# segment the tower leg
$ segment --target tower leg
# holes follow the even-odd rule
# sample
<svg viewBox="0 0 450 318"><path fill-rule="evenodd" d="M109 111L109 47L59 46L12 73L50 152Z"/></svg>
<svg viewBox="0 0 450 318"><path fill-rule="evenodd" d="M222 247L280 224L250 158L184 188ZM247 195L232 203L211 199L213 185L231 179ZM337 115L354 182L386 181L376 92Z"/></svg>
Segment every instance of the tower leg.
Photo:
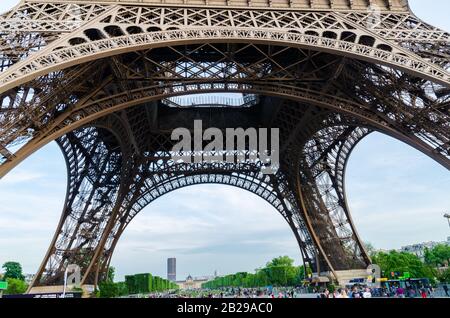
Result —
<svg viewBox="0 0 450 318"><path fill-rule="evenodd" d="M127 164L124 153L124 146L118 133L101 127L94 126L81 129L61 137L58 141L66 160L68 169L68 190L62 215L53 239L42 263L30 287L42 286L61 285L63 281L64 272L68 265L74 264L80 267L82 278L81 284L95 283L90 274L93 264L100 255L98 248L103 242L105 235L109 230L117 212L121 206L127 186ZM120 127L119 123L115 123L114 127Z"/></svg>

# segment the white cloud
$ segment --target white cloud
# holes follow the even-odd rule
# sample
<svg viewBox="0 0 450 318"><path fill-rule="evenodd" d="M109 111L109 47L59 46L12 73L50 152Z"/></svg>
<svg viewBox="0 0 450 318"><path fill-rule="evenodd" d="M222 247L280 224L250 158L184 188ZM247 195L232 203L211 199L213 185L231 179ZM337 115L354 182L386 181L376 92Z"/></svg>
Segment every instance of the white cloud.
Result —
<svg viewBox="0 0 450 318"><path fill-rule="evenodd" d="M403 245L432 240L440 241L445 239L448 234L448 226L443 218L444 211L450 206L450 176L447 170L417 151L399 142L387 142L387 138L378 134L374 134L361 143L355 150L348 168L347 188L349 203L353 217L359 232L364 240L372 242L376 246L382 248L398 248ZM390 162L384 166L379 165L379 161Z"/></svg>
<svg viewBox="0 0 450 318"><path fill-rule="evenodd" d="M39 179L43 177L43 175L44 174L33 171L29 171L19 170L19 171L7 175L1 180L2 184L2 188L4 186L13 185L25 182L30 182Z"/></svg>
<svg viewBox="0 0 450 318"><path fill-rule="evenodd" d="M125 274L128 267L130 272L134 265L125 260L143 257L147 260L141 262L147 264L141 266L151 266L152 262L144 255L151 255L163 261L169 256L176 256L185 262L185 268L180 267L180 272L185 273L196 271L200 272L211 266L225 272L236 270L252 270L257 266L261 266L272 257L288 254L299 261L300 257L294 236L285 221L277 211L261 199L254 195L236 188L213 185L204 185L182 189L169 194L150 205L136 217L125 232L117 247L113 262L120 269L119 274ZM243 260L260 255L268 257L261 263L249 262ZM217 261L221 255L228 255L228 262Z"/></svg>

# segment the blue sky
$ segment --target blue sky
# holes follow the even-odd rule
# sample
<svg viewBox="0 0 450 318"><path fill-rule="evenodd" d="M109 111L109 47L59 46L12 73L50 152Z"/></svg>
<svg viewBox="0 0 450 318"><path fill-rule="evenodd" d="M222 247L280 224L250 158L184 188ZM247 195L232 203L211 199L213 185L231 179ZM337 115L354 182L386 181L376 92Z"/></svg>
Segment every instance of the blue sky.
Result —
<svg viewBox="0 0 450 318"><path fill-rule="evenodd" d="M252 271L274 257L287 254L300 263L298 248L289 228L275 210L265 202L252 194L234 188L217 186L196 186L176 191L158 200L144 210L127 229L117 247L112 263L117 269L119 279L128 273L149 272L166 277L166 258L177 257L178 278L194 275L212 274L216 269L221 274L242 271ZM358 145L350 160L347 179L347 192L354 220L364 241L368 241L380 248L397 248L407 244L432 240L441 241L450 235L449 227L443 217L444 212L450 211L450 175L448 171L414 149L380 134L373 134ZM39 151L0 181L0 264L10 260L20 261L27 273L35 273L49 244L60 215L66 190L66 172L64 160L56 144L52 143ZM425 20L450 31L450 2L446 0L416 0L410 2L415 13ZM18 2L13 0L1 0L0 11L4 11Z"/></svg>

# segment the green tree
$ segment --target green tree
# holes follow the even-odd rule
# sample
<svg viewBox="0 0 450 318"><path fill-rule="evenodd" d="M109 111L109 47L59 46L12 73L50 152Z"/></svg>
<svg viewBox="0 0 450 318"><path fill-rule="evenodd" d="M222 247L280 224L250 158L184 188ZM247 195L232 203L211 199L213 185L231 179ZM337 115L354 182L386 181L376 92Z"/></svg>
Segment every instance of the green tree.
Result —
<svg viewBox="0 0 450 318"><path fill-rule="evenodd" d="M116 283L118 291L118 296L124 296L129 295L128 289L126 283L124 282L119 282L117 283Z"/></svg>
<svg viewBox="0 0 450 318"><path fill-rule="evenodd" d="M382 252L376 253L372 258L373 263L380 266L382 271L387 274L393 272L398 272L402 274L406 272L409 272L412 278L428 278L434 280L437 274L435 270L429 266L421 262L421 261L416 255L404 252L392 251L388 253Z"/></svg>
<svg viewBox="0 0 450 318"><path fill-rule="evenodd" d="M266 268L271 267L285 266L292 267L294 262L295 261L287 256L281 256L271 260L271 261L266 264Z"/></svg>
<svg viewBox="0 0 450 318"><path fill-rule="evenodd" d="M287 256L280 256L282 257L274 258L272 261L268 262L265 269L269 278L269 282L273 285L278 286L291 286L296 285L296 279L298 276L298 270L293 264L295 261Z"/></svg>
<svg viewBox="0 0 450 318"><path fill-rule="evenodd" d="M2 267L5 271L3 279L13 278L14 279L24 280L24 277L22 272L22 268L20 264L21 263L15 262L5 262Z"/></svg>
<svg viewBox="0 0 450 318"><path fill-rule="evenodd" d="M135 280L135 276L133 275L128 275L126 276L125 277L125 283L126 283L129 294L135 294L137 293L137 289Z"/></svg>
<svg viewBox="0 0 450 318"><path fill-rule="evenodd" d="M298 267L297 266L298 272L298 276L296 280L297 284L300 285L302 284L304 280L310 277L309 275L312 275L312 270L309 266L305 268L305 267L306 266L302 265Z"/></svg>
<svg viewBox="0 0 450 318"><path fill-rule="evenodd" d="M114 282L115 274L115 268L112 266L111 265L108 269L108 272L107 281Z"/></svg>
<svg viewBox="0 0 450 318"><path fill-rule="evenodd" d="M294 266L294 261L285 255L274 259L267 263L266 267L257 269L255 270L256 274L246 273L238 273L216 278L216 279L203 284L203 288L215 289L225 287L246 287L250 288L259 287L265 287L270 285L279 286L297 286L302 284L305 277L305 270L304 266ZM306 268L306 276L312 273L311 268Z"/></svg>
<svg viewBox="0 0 450 318"><path fill-rule="evenodd" d="M116 284L110 281L99 282L99 288L100 292L99 297L102 298L113 298L119 296L119 286Z"/></svg>
<svg viewBox="0 0 450 318"><path fill-rule="evenodd" d="M24 294L26 291L28 287L26 283L23 280L14 278L8 278L7 280L8 286L7 290L5 292L6 295L13 295Z"/></svg>
<svg viewBox="0 0 450 318"><path fill-rule="evenodd" d="M450 246L445 244L440 244L431 249L426 249L425 252L425 262L429 265L436 267L448 265L450 262Z"/></svg>
<svg viewBox="0 0 450 318"><path fill-rule="evenodd" d="M438 274L438 278L440 282L445 283L450 283L450 268L448 268L442 272Z"/></svg>

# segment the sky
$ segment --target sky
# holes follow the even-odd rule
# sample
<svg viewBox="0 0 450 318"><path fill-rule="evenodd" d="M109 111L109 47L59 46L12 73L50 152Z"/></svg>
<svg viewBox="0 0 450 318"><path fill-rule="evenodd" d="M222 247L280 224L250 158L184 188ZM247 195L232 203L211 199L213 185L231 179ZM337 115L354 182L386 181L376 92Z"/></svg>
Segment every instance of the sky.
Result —
<svg viewBox="0 0 450 318"><path fill-rule="evenodd" d="M147 272L166 277L166 258L177 257L177 279L183 279L189 274L194 276L211 275L216 270L221 274L253 270L264 265L269 260L282 254L294 258L297 265L301 262L298 247L290 229L276 210L259 197L240 189L216 185L202 185L177 190L157 200L140 213L125 232L118 244L112 262L116 268L118 280L127 274ZM409 244L428 241L444 241L450 234L449 226L443 217L444 212L450 212L450 173L432 160L408 146L381 134L374 133L362 141L356 148L349 161L346 184L349 203L354 221L363 240L383 249L396 249ZM66 170L64 160L56 143L51 143L33 155L0 181L0 264L12 260L21 262L25 273L35 273L48 247L60 216L66 191ZM450 2L446 0L416 0L410 2L415 13L424 20L450 31ZM0 12L6 11L18 1L2 0L0 4Z"/></svg>

